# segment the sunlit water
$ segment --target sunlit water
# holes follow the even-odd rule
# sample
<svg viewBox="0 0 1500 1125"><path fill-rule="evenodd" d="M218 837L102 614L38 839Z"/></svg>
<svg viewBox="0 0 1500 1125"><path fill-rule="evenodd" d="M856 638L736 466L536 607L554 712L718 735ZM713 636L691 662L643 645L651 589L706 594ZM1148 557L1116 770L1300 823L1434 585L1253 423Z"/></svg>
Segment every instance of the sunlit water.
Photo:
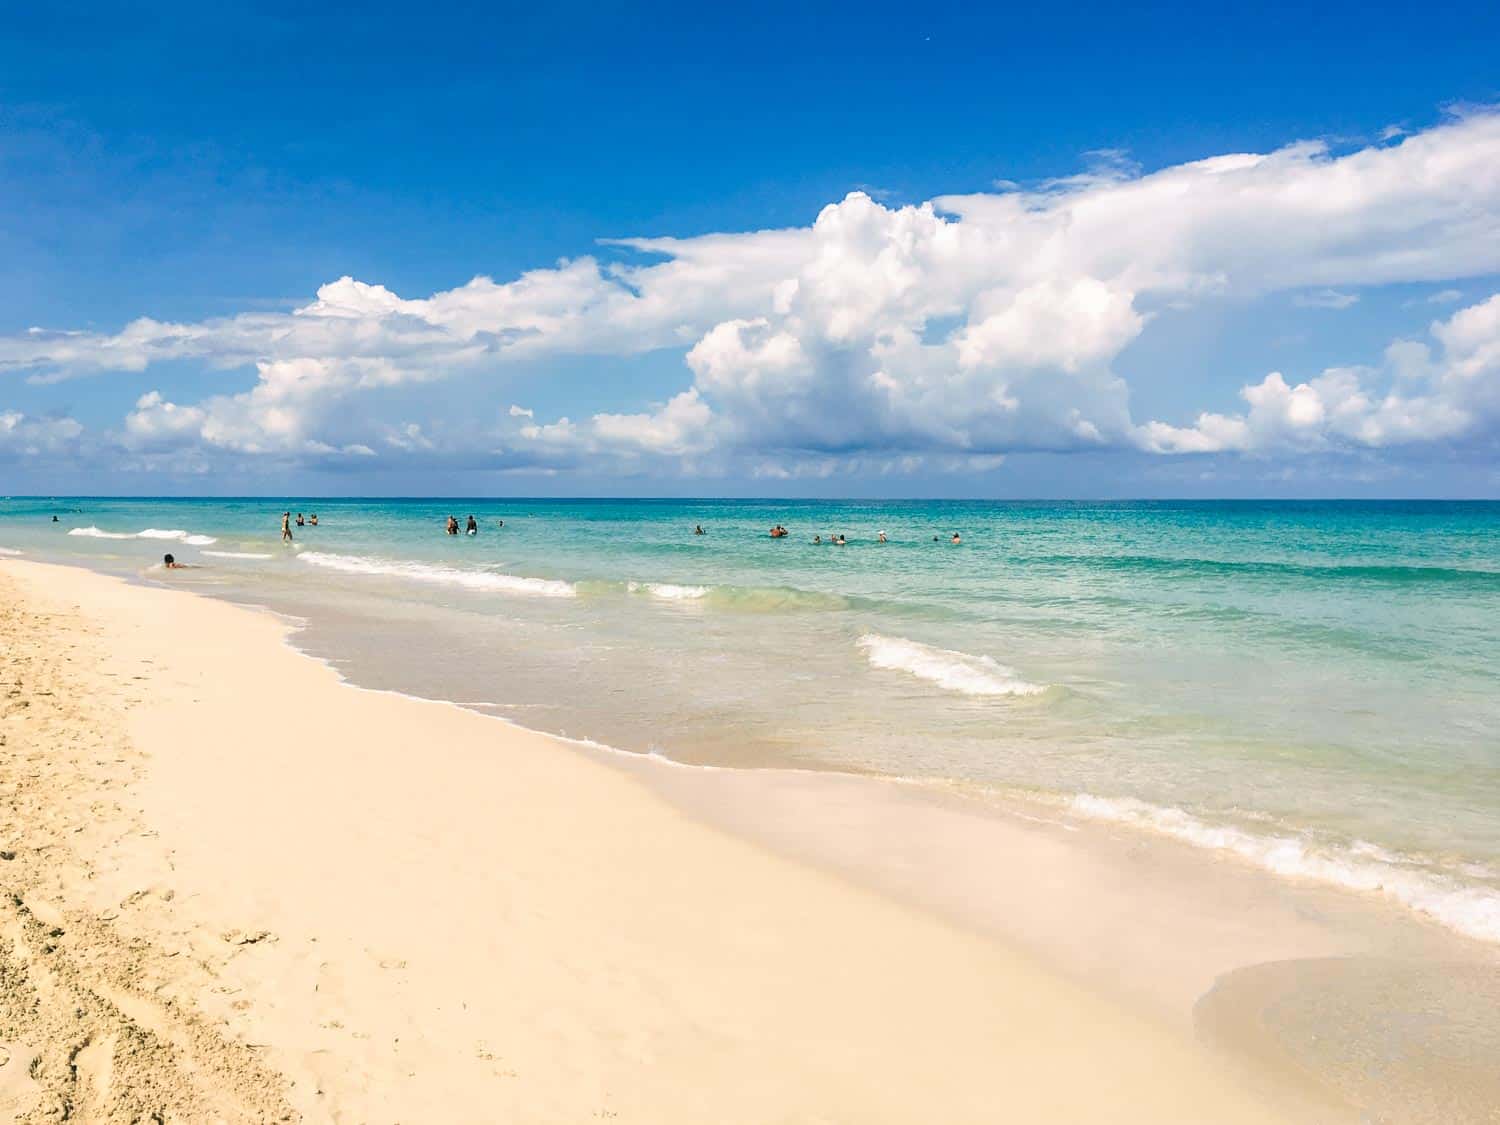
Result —
<svg viewBox="0 0 1500 1125"><path fill-rule="evenodd" d="M1128 823L1238 855L1286 876L1378 890L1466 935L1500 942L1500 503L1208 503L1038 504L789 502L305 501L322 526L297 528L291 548L279 542L280 504L257 500L11 500L0 503L0 549L150 578L279 608L309 621L298 643L338 664L356 682L476 705L534 727L691 762L822 767L955 780L1066 804L1077 814ZM477 537L444 535L448 514L478 517ZM153 571L166 550L201 570ZM791 531L785 540L766 535L777 521ZM843 532L847 547L812 542Z"/></svg>

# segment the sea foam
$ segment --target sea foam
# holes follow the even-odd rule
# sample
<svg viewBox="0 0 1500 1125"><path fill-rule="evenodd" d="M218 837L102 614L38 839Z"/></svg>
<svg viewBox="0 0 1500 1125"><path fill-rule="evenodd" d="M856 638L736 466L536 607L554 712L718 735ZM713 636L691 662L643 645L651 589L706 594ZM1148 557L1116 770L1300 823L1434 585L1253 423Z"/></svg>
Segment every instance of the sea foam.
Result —
<svg viewBox="0 0 1500 1125"><path fill-rule="evenodd" d="M561 580L531 578L478 570L463 570L439 565L310 551L296 556L305 563L341 572L402 579L424 583L515 595L541 597L574 597L578 593L574 584Z"/></svg>
<svg viewBox="0 0 1500 1125"><path fill-rule="evenodd" d="M205 550L201 552L204 556L224 558L265 560L273 558L273 554L256 552L224 551Z"/></svg>
<svg viewBox="0 0 1500 1125"><path fill-rule="evenodd" d="M5 547L0 547L0 556L19 556L23 554L23 552L19 550Z"/></svg>
<svg viewBox="0 0 1500 1125"><path fill-rule="evenodd" d="M188 545L205 546L217 542L217 538L204 535L190 533L184 530L147 528L136 534L138 538L173 540L180 541Z"/></svg>
<svg viewBox="0 0 1500 1125"><path fill-rule="evenodd" d="M120 540L134 538L133 534L108 532L94 526L76 527L69 530L69 536Z"/></svg>
<svg viewBox="0 0 1500 1125"><path fill-rule="evenodd" d="M1308 839L1284 835L1257 835L1232 826L1209 824L1182 810L1154 805L1134 798L1108 798L1081 793L1069 801L1071 811L1091 819L1124 824L1162 834L1200 848L1230 853L1278 876L1308 880L1345 889L1379 893L1463 935L1488 942L1500 942L1500 892L1490 887L1470 885L1425 867L1417 861L1360 840L1348 845L1323 845Z"/></svg>
<svg viewBox="0 0 1500 1125"><path fill-rule="evenodd" d="M218 542L215 537L192 533L179 529L166 529L148 528L134 534L109 532L94 526L69 529L68 535L74 536L121 540L135 538L179 541L189 545L204 546Z"/></svg>
<svg viewBox="0 0 1500 1125"><path fill-rule="evenodd" d="M1031 683L1020 678L1016 672L985 655L974 655L938 648L903 638L867 633L859 638L858 643L872 667L903 672L953 692L974 696L1025 696L1039 694L1046 690L1045 686Z"/></svg>
<svg viewBox="0 0 1500 1125"><path fill-rule="evenodd" d="M693 600L704 598L709 592L709 588L704 586L663 583L650 583L630 582L627 587L631 593L644 593L656 598L672 601Z"/></svg>

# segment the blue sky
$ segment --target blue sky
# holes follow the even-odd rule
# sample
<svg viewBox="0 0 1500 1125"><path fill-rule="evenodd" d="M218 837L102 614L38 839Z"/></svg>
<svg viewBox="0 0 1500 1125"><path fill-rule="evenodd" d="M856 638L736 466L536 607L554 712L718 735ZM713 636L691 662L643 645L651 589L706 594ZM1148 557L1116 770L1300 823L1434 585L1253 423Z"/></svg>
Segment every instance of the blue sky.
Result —
<svg viewBox="0 0 1500 1125"><path fill-rule="evenodd" d="M81 5L10 12L0 51L0 416L0 464L14 491L221 491L1049 495L1500 495L1500 358L1491 362L1490 299L1500 288L1500 194L1485 172L1499 87L1500 13L1494 5L1255 7L1074 5L1060 10L878 5L642 6L312 5ZM1171 203L1135 204L1131 185L1210 156L1292 154L1193 186L1194 224L1177 224ZM474 311L411 306L485 276L504 288L529 271L549 271L545 301L503 289ZM675 249L599 245L627 237L686 239L697 266L688 278L614 271L673 265ZM1035 239L988 204L1009 197L1055 214ZM1067 243L1080 208L1101 213L1108 254ZM780 230L807 236L708 244L703 236ZM1427 348L1426 368L1390 358L1401 343ZM559 259L594 261L597 277L557 272ZM120 339L138 317L173 329ZM942 201L978 195L986 205L960 215ZM338 343L306 329L327 315ZM1266 193L1257 208L1232 207L1248 190ZM318 292L348 276L369 289Z"/></svg>

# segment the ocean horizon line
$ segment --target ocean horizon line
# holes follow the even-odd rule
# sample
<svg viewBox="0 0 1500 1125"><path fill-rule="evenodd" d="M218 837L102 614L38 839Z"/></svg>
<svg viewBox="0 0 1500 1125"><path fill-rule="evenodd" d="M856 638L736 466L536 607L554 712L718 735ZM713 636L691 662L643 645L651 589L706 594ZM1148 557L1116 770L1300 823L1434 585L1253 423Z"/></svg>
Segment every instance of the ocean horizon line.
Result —
<svg viewBox="0 0 1500 1125"><path fill-rule="evenodd" d="M600 495L548 495L370 494L301 494L287 493L231 494L203 493L143 494L72 493L18 494L0 496L0 502L66 500L138 501L284 501L294 496L301 502L425 502L430 501L568 503L644 503L807 504L845 503L876 504L1071 505L1284 505L1357 504L1363 505L1454 504L1500 506L1500 497L1430 496L1331 497L1237 496L1041 497L877 496L837 495L802 496L660 495L620 496Z"/></svg>

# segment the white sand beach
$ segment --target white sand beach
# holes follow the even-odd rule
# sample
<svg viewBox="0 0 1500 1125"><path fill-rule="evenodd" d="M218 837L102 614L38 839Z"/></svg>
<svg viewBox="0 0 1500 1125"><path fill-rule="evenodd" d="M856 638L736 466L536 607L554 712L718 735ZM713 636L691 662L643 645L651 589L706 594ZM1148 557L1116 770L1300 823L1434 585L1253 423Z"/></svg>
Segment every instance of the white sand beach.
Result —
<svg viewBox="0 0 1500 1125"><path fill-rule="evenodd" d="M448 705L357 689L285 643L290 626L268 613L78 570L7 559L0 574L4 663L3 876L0 1119L163 1120L772 1122L1258 1122L1285 1119L1187 1032L1065 978L1024 951L701 822L632 777L562 742Z"/></svg>

